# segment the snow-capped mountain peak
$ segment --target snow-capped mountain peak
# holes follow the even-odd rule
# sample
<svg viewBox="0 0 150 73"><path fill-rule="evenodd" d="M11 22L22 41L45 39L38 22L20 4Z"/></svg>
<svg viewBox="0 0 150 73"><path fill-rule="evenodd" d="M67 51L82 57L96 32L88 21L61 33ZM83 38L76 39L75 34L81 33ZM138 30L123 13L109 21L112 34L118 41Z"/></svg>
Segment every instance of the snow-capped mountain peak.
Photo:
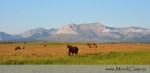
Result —
<svg viewBox="0 0 150 73"><path fill-rule="evenodd" d="M78 31L78 25L76 24L68 24L70 25L66 25L59 29L56 34L79 34Z"/></svg>

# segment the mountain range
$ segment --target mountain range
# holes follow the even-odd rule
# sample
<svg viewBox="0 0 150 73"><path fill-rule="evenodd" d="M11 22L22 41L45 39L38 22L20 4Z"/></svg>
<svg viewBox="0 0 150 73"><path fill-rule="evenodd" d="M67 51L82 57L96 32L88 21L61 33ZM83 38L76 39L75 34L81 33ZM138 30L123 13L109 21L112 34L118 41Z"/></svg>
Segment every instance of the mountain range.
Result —
<svg viewBox="0 0 150 73"><path fill-rule="evenodd" d="M33 29L26 31L21 34L14 35L8 34L4 32L0 32L0 41L43 41L60 42L100 42L98 43L103 42L150 42L150 29L143 28L137 27L118 28L114 27L109 27L97 22L93 23L76 24L72 23L64 26L58 29L50 29L48 30L43 28L39 28Z"/></svg>

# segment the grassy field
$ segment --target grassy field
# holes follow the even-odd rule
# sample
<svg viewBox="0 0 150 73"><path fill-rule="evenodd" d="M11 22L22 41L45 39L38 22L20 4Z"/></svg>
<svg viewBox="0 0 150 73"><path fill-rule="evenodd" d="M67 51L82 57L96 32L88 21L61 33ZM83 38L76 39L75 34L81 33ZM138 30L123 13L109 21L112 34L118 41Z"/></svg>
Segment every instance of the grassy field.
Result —
<svg viewBox="0 0 150 73"><path fill-rule="evenodd" d="M43 64L68 65L108 65L112 65L121 64L126 65L130 64L137 65L145 65L150 64L150 44L129 43L125 43L109 44L97 44L98 46L98 48L88 48L86 44L87 43L63 43L59 42L51 43L36 42L32 43L25 43L27 44L21 43L0 43L0 64L12 65L13 64L26 64L24 65L30 64L28 65L37 64ZM66 48L67 46L67 44L74 45L72 46L77 46L79 49L79 54L74 56L68 56L67 53L68 49ZM19 50L14 50L16 46L25 46L25 49ZM47 45L45 48L44 45Z"/></svg>

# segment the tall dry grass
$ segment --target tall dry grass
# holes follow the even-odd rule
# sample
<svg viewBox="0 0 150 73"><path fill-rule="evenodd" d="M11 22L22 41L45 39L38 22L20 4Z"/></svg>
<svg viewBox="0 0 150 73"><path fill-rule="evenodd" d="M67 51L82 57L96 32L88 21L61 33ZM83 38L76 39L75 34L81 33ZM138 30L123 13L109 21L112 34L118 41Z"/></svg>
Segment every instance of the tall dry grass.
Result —
<svg viewBox="0 0 150 73"><path fill-rule="evenodd" d="M150 59L149 55L150 51L150 44L142 44L130 43L122 44L124 43L112 44L98 44L98 48L87 48L89 47L85 44L87 43L59 43L61 42L55 43L46 43L39 42L37 43L26 43L28 44L19 43L5 44L1 43L0 46L0 64L150 64ZM68 49L65 47L69 44L70 44L79 48L79 54L78 56L74 56L68 57L67 54ZM25 46L25 49L21 50L14 50L16 46ZM45 43L47 45L48 46L44 47Z"/></svg>

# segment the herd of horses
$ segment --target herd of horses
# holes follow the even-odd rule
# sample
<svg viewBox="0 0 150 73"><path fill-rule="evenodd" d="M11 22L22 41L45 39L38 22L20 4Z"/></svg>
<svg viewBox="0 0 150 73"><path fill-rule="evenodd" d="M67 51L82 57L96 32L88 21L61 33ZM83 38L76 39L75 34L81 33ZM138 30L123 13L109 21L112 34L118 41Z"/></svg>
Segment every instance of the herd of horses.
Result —
<svg viewBox="0 0 150 73"><path fill-rule="evenodd" d="M87 46L90 48L97 48L97 45L94 43L87 43Z"/></svg>
<svg viewBox="0 0 150 73"><path fill-rule="evenodd" d="M78 47L69 45L67 45L68 51L68 56L72 56L71 55L73 56L74 52L77 56L78 54L78 49L79 51ZM97 48L97 45L94 43L87 43L87 46L90 48ZM18 50L25 49L24 45L23 47L19 46L18 46L14 48L16 49L14 50ZM44 45L45 48L47 45Z"/></svg>

